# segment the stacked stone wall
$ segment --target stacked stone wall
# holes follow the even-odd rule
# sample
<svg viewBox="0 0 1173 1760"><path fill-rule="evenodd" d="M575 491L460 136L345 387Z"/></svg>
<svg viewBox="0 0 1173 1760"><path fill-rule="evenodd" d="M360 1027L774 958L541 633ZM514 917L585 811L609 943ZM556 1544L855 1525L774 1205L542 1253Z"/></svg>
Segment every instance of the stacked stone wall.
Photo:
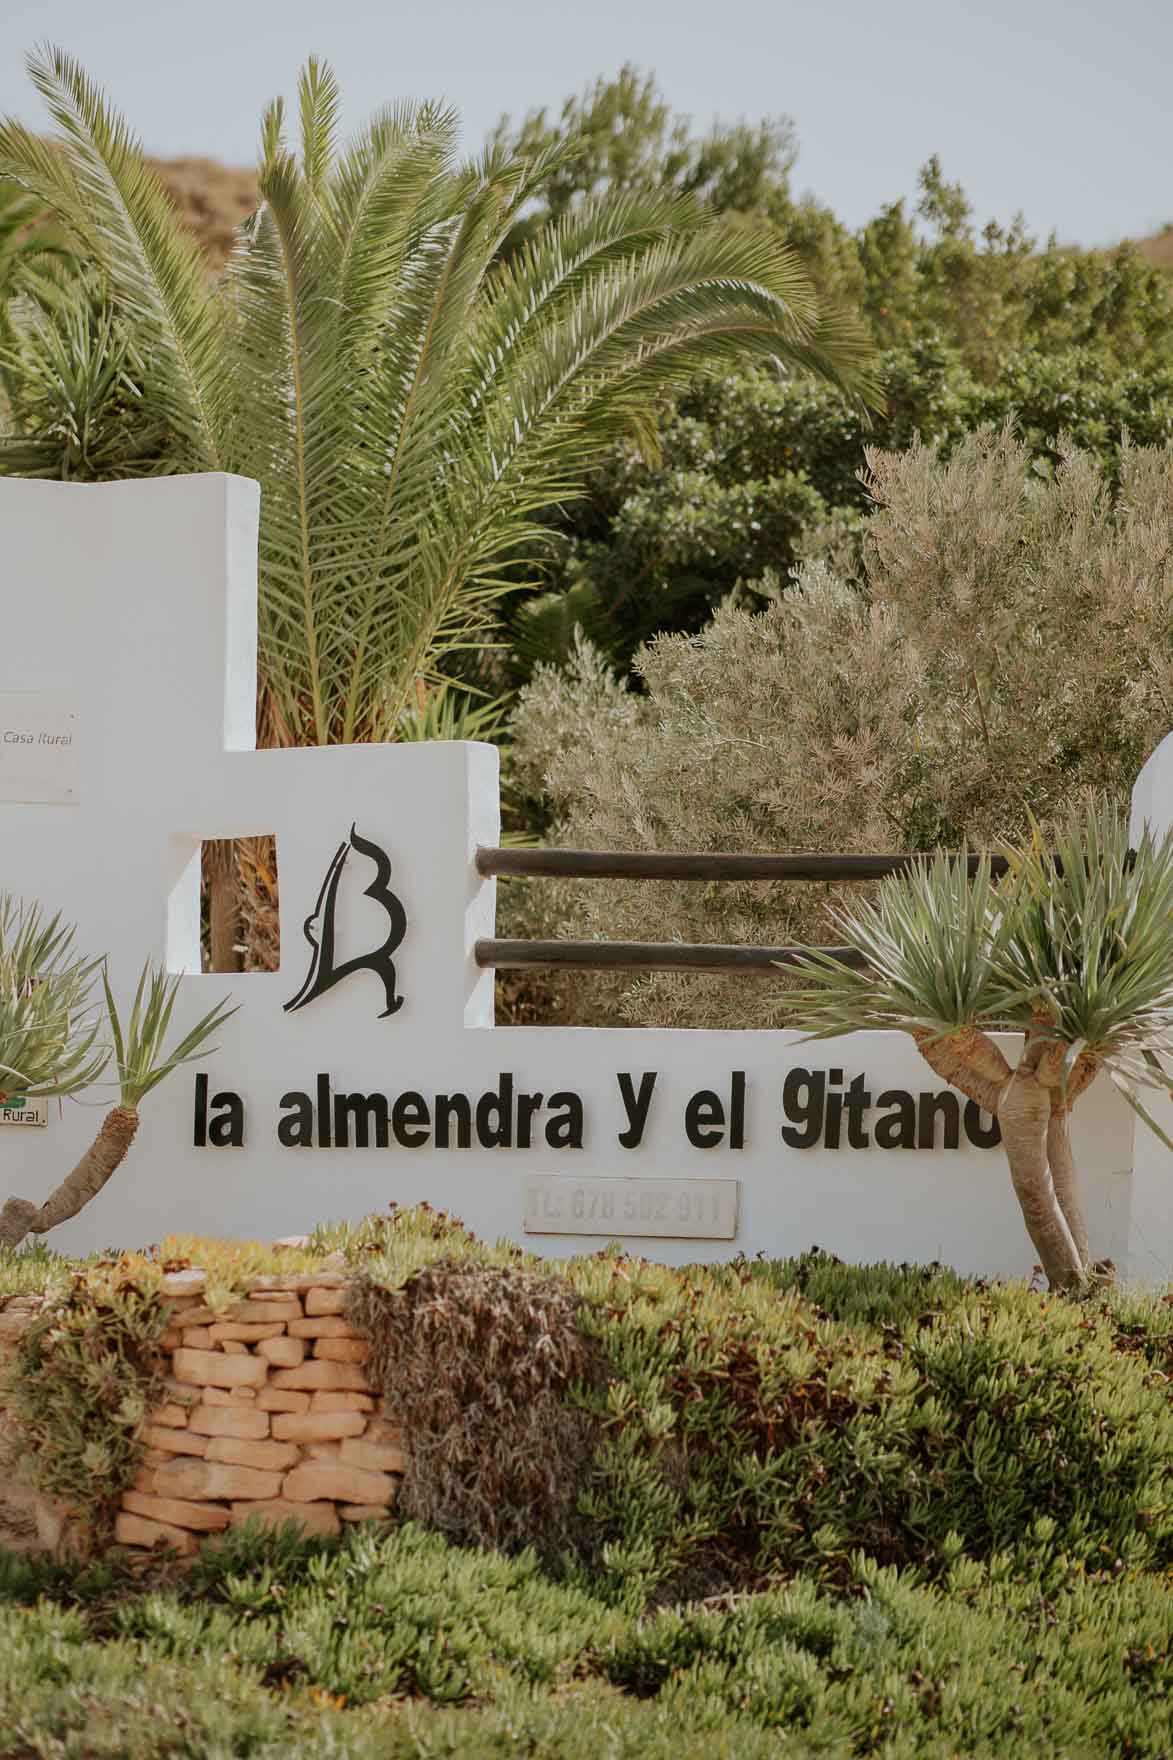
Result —
<svg viewBox="0 0 1173 1760"><path fill-rule="evenodd" d="M388 1421L366 1367L369 1347L345 1319L347 1279L339 1272L253 1278L230 1307L214 1309L205 1303L206 1273L192 1269L164 1276L161 1293L172 1309L171 1326L159 1342L165 1396L143 1424L140 1469L121 1499L113 1534L118 1545L142 1551L164 1543L189 1556L204 1538L257 1519L267 1526L293 1521L314 1534L338 1534L343 1523L385 1519L393 1506L405 1463L400 1430ZM13 1489L17 1507L27 1511L31 1544L57 1544L60 1537L50 1501ZM0 1346L10 1356L40 1304L33 1299L3 1311Z"/></svg>

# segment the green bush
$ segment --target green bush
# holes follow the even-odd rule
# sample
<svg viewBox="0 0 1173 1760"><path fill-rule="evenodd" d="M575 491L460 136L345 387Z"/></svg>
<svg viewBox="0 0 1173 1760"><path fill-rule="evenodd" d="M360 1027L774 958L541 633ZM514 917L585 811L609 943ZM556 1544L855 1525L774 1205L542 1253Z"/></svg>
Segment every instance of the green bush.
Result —
<svg viewBox="0 0 1173 1760"><path fill-rule="evenodd" d="M611 658L626 668L639 644L664 631L697 631L737 583L753 584L770 571L785 581L788 571L844 531L855 537L871 503L863 476L867 446L900 451L920 438L948 457L976 427L1013 420L1040 470L1056 466L1061 434L1092 457L1110 484L1118 480L1125 433L1139 446L1161 446L1173 439L1173 371L1166 361L1122 365L1105 346L1020 345L1000 359L992 378L973 372L956 346L930 330L880 357L888 407L880 416L864 417L831 387L754 368L697 382L664 418L655 458L622 443L591 480L588 495L554 516L545 591L520 600L511 622L515 672L523 677L536 659L566 660L575 621Z"/></svg>
<svg viewBox="0 0 1173 1760"><path fill-rule="evenodd" d="M749 1262L675 1270L611 1252L563 1263L558 1273L575 1300L556 1304L547 1265L540 1313L518 1249L483 1250L461 1229L448 1231L457 1256L443 1265L444 1223L425 1218L433 1264L425 1277L407 1268L420 1219L395 1212L364 1250L365 1314L373 1331L387 1394L410 1437L451 1437L455 1411L472 1413L453 1452L465 1481L493 1484L491 1517L470 1497L462 1537L493 1544L512 1530L550 1557L565 1547L565 1496L536 1497L534 1476L503 1471L517 1453L520 1401L501 1397L494 1364L520 1360L539 1329L550 1372L527 1376L591 1422L591 1447L579 1429L548 1430L547 1464L573 1486L591 1529L565 1558L570 1577L624 1606L742 1590L804 1570L829 1583L847 1582L859 1557L913 1571L915 1580L939 1581L959 1559L982 1564L1004 1555L1032 1575L1065 1558L1084 1569L1159 1570L1173 1558L1173 1427L1166 1373L1173 1323L1168 1303L1106 1294L1096 1307L1059 1300L1015 1284L974 1284L937 1270L847 1267L818 1254L785 1263ZM394 1324L379 1329L380 1291L395 1291ZM446 1348L440 1313L451 1336L484 1349Z"/></svg>
<svg viewBox="0 0 1173 1760"><path fill-rule="evenodd" d="M128 1258L96 1262L75 1272L68 1292L58 1289L26 1331L0 1395L14 1418L10 1467L43 1494L62 1500L89 1531L100 1538L110 1530L121 1494L133 1478L141 1449L139 1436L146 1415L159 1398L162 1383L158 1341L167 1324L168 1306L157 1299L158 1272L144 1278L141 1265ZM42 1254L27 1254L34 1264L42 1263Z"/></svg>

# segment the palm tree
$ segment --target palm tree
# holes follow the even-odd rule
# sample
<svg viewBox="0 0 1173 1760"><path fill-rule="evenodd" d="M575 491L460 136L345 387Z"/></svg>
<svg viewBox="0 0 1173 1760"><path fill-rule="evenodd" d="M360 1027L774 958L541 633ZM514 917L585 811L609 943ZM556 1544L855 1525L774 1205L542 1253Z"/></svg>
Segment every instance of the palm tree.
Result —
<svg viewBox="0 0 1173 1760"><path fill-rule="evenodd" d="M420 686L445 685L444 661L487 636L506 567L526 556L538 511L575 493L589 465L624 430L652 437L652 403L703 369L751 357L824 373L862 401L878 401L861 326L820 304L797 259L766 230L713 222L691 201L639 194L585 203L504 266L499 247L566 147L520 159L499 148L460 165L453 112L428 103L380 112L345 152L335 147L338 94L333 73L312 59L299 80L299 159L285 145L282 105L269 106L261 125L260 205L215 284L124 124L67 54L49 50L30 59L30 71L63 137L49 147L12 119L0 124L0 172L45 205L98 269L115 315L131 324L147 373L143 399L172 436L160 469L240 471L261 480L261 734L267 744L326 744L392 738L417 710Z"/></svg>
<svg viewBox="0 0 1173 1760"><path fill-rule="evenodd" d="M640 193L585 203L505 265L498 260L503 240L565 147L522 158L497 148L459 164L453 113L435 105L402 105L379 114L344 153L336 147L337 86L329 69L311 60L300 78L300 160L285 145L280 102L262 120L258 208L215 284L126 128L71 58L56 50L30 57L30 72L62 135L51 147L11 119L0 125L0 171L52 212L100 274L112 312L132 328L145 372L144 405L170 436L160 469L241 471L262 482L260 731L266 743L299 745L390 739L418 708L420 686L445 686L444 661L487 636L505 575L536 536L535 513L577 492L585 471L620 432L635 430L653 444L650 408L702 368L754 357L824 374L866 403L879 400L861 327L821 305L796 258L766 230L711 221L693 201ZM19 444L23 474L31 474L27 435ZM56 475L52 440L41 468Z"/></svg>
<svg viewBox="0 0 1173 1760"><path fill-rule="evenodd" d="M844 942L863 957L862 969L852 970L831 955L810 949L797 968L807 987L787 996L816 1039L863 1028L896 1028L911 1034L931 1069L999 1119L1011 1177L1028 1232L1052 1287L1079 1288L1093 1271L1069 1129L1072 1106L1103 1069L1146 1122L1156 1128L1139 1100L1138 1089L1171 1087L1162 1061L1173 1054L1173 831L1158 844L1146 828L1135 851L1129 851L1126 821L1113 807L1100 803L1071 811L1047 852L1036 835L1024 848L1008 850L1009 874L996 884L985 857L971 879L964 864L942 854L884 883L876 899L838 915ZM1013 1067L991 1034L998 1029L1022 1031L1022 1048Z"/></svg>
<svg viewBox="0 0 1173 1760"><path fill-rule="evenodd" d="M61 476L64 430L75 475L85 463L73 436L84 426L96 473L227 469L262 483L258 729L262 744L285 746L418 737L431 693L450 691L459 654L491 640L495 607L540 537L538 512L577 493L588 468L622 431L655 443L651 408L702 369L754 358L824 375L865 405L879 402L863 328L820 302L796 257L768 230L711 220L693 200L637 193L586 202L504 264L499 255L521 212L544 184L566 145L520 158L499 147L459 163L454 114L437 104L402 105L381 112L344 152L337 147L338 88L330 69L311 59L299 80L300 159L285 144L281 103L270 105L261 123L260 205L215 283L126 127L71 57L52 49L30 57L29 70L61 134L48 146L12 118L0 125L0 172L51 212L96 271L119 338L133 337L145 442L126 448L124 399L134 374L120 371L109 394L121 428L107 442L99 410L82 424L73 410L0 442L0 472ZM20 338L29 376L58 384L65 324L42 304ZM223 949L236 941L234 908L213 908ZM461 713L440 718L461 733Z"/></svg>

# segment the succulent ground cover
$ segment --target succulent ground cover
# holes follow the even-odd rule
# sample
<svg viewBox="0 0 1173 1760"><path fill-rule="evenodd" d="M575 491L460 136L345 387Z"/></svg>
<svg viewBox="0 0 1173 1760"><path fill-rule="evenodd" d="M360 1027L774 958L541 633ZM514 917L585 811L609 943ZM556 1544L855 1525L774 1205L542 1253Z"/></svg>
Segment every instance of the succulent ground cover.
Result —
<svg viewBox="0 0 1173 1760"><path fill-rule="evenodd" d="M401 1755L732 1756L1171 1755L1173 1298L1104 1288L1083 1299L957 1277L937 1267L847 1267L826 1254L672 1270L611 1252L555 1265L482 1241L426 1206L319 1232L294 1259L309 1272L329 1254L352 1274L349 1320L372 1340L372 1361L406 1434L407 1468L396 1523L328 1540L246 1530L215 1538L196 1561L131 1562L114 1552L82 1568L0 1554L0 1760L33 1755ZM227 1291L271 1268L272 1250L221 1245L210 1283ZM39 1274L62 1294L100 1281L39 1252ZM0 1261L0 1298L28 1295L32 1254Z"/></svg>
<svg viewBox="0 0 1173 1760"><path fill-rule="evenodd" d="M550 1581L531 1554L514 1558L461 1548L408 1523L382 1538L352 1532L339 1544L234 1536L183 1577L134 1578L108 1563L79 1574L0 1558L0 1756L27 1756L302 1755L347 1757L553 1755L586 1759L791 1755L1167 1755L1173 1606L1166 1583L1142 1573L1054 1564L1034 1574L1004 1555L982 1566L960 1555L936 1587L859 1559L849 1581L835 1590L809 1572L765 1592L637 1615L582 1587Z"/></svg>

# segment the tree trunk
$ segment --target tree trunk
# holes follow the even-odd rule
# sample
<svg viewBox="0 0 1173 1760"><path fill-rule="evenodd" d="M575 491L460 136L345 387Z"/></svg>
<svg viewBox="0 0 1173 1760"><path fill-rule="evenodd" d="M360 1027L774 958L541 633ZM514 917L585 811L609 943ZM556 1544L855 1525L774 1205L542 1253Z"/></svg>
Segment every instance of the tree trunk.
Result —
<svg viewBox="0 0 1173 1760"><path fill-rule="evenodd" d="M1069 1130L1070 1108L1060 1105L1056 1094L1052 1099L1052 1108L1047 1130L1047 1156L1055 1194L1067 1223L1075 1248L1086 1271L1089 1263L1089 1247L1086 1223L1080 1205L1077 1170L1072 1151Z"/></svg>
<svg viewBox="0 0 1173 1760"><path fill-rule="evenodd" d="M915 1029L912 1036L922 1056L935 1073L991 1114L997 1114L1002 1091L1012 1072L1000 1049L980 1029L969 1027L943 1037L935 1037L925 1029Z"/></svg>
<svg viewBox="0 0 1173 1760"><path fill-rule="evenodd" d="M1063 1289L1082 1286L1085 1275L1085 1261L1074 1240L1048 1168L1048 1140L1051 1115L1051 1092L1037 1080L1031 1068L1020 1066L1002 1095L998 1115L1012 1180L1030 1238L1038 1252L1050 1286ZM1028 1063L1029 1047L1023 1062Z"/></svg>
<svg viewBox="0 0 1173 1760"><path fill-rule="evenodd" d="M94 1141L73 1170L39 1209L28 1200L10 1198L0 1212L0 1246L15 1248L29 1233L43 1234L75 1215L98 1194L124 1159L137 1132L138 1114L136 1109L117 1106L108 1113Z"/></svg>
<svg viewBox="0 0 1173 1760"><path fill-rule="evenodd" d="M209 904L209 945L211 969L216 972L237 972L243 968L239 947L241 927L234 840L210 840L205 845L205 865Z"/></svg>

